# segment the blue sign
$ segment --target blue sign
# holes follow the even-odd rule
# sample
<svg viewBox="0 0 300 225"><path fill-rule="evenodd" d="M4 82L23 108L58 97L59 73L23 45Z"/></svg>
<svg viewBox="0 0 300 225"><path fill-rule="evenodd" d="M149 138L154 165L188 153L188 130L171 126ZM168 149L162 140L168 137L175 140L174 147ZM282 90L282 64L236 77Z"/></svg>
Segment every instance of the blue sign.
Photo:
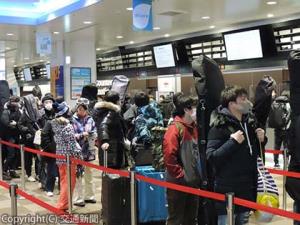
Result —
<svg viewBox="0 0 300 225"><path fill-rule="evenodd" d="M90 84L91 82L91 68L77 67L72 67L70 72L71 78L71 99L77 99L81 96L82 88L86 85Z"/></svg>
<svg viewBox="0 0 300 225"><path fill-rule="evenodd" d="M133 29L137 31L151 31L153 30L152 13L152 0L133 0Z"/></svg>
<svg viewBox="0 0 300 225"><path fill-rule="evenodd" d="M36 44L37 54L44 55L50 55L51 53L52 42L51 35L50 33L36 33Z"/></svg>

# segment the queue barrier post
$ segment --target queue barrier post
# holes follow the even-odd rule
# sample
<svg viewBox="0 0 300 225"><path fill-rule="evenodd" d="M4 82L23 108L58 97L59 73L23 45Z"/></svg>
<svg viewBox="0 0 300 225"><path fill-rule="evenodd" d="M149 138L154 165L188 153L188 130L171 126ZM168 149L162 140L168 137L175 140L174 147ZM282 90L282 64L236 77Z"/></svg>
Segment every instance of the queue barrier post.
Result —
<svg viewBox="0 0 300 225"><path fill-rule="evenodd" d="M22 144L20 145L21 161L21 186L24 191L25 191L25 158L24 145Z"/></svg>
<svg viewBox="0 0 300 225"><path fill-rule="evenodd" d="M287 194L285 186L286 182L286 176L283 176L283 209L286 210L287 208ZM283 152L283 170L286 171L287 171L288 163L288 158L286 148Z"/></svg>
<svg viewBox="0 0 300 225"><path fill-rule="evenodd" d="M2 162L2 148L1 137L0 140L0 180L3 180L3 168L2 165L3 167Z"/></svg>
<svg viewBox="0 0 300 225"><path fill-rule="evenodd" d="M14 219L17 215L17 195L16 191L18 187L17 184L13 183L9 185L9 191L11 199L11 215ZM13 220L13 225L17 225L17 222Z"/></svg>
<svg viewBox="0 0 300 225"><path fill-rule="evenodd" d="M137 216L136 211L137 213L136 204L136 188L135 173L136 172L132 171L130 173L130 190L131 202L130 203L131 207L131 225L136 225L137 223Z"/></svg>
<svg viewBox="0 0 300 225"><path fill-rule="evenodd" d="M234 225L234 205L233 201L234 197L234 193L226 193L226 200L225 198L226 202L227 216L227 224L230 225Z"/></svg>

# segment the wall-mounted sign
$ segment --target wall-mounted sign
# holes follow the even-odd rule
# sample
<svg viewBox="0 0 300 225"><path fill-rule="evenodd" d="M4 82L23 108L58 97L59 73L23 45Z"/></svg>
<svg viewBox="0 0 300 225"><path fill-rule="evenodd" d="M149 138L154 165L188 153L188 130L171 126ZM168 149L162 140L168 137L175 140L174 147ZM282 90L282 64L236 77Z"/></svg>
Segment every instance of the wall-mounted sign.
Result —
<svg viewBox="0 0 300 225"><path fill-rule="evenodd" d="M136 31L151 31L153 30L152 13L152 0L133 0L133 29Z"/></svg>
<svg viewBox="0 0 300 225"><path fill-rule="evenodd" d="M78 99L81 95L82 90L83 86L87 85L91 83L91 68L79 67L72 67L70 72L71 78L71 99Z"/></svg>
<svg viewBox="0 0 300 225"><path fill-rule="evenodd" d="M52 41L51 34L49 33L36 33L36 46L37 54L44 55L50 55L52 50Z"/></svg>

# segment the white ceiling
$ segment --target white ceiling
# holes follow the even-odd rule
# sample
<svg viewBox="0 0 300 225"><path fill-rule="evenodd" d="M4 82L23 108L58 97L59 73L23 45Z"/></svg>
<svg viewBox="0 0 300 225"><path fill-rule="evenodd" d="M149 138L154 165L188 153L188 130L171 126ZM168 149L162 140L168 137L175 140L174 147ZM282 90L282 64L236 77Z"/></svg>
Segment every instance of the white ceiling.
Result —
<svg viewBox="0 0 300 225"><path fill-rule="evenodd" d="M63 40L75 39L79 40L86 39L96 40L95 47L105 50L114 48L118 46L129 45L129 41L133 41L137 44L159 39L168 40L173 38L177 38L188 33L201 32L217 32L221 30L248 22L273 22L279 20L284 20L300 18L300 0L277 0L277 5L268 5L266 0L161 0L153 0L153 21L154 27L160 27L160 30L155 30L152 32L136 32L132 30L132 12L125 9L131 6L132 0L104 0L101 2L80 10L71 14L57 19L37 27L31 26L26 26L8 25L0 24L0 54L4 52L9 66L16 64L21 65L25 63L40 60L39 56L35 54L35 31L61 32L57 35L53 35L54 41L59 40ZM91 33L83 32L85 28L91 27L95 30ZM86 20L93 21L91 25L82 24ZM164 34L171 34L169 39L164 38ZM123 39L116 39L117 35L122 35ZM7 36L6 33L13 33L15 36ZM273 14L274 18L268 18L268 14ZM176 13L179 15L172 16L166 15ZM209 16L211 19L203 19L204 16ZM216 26L212 30L210 26ZM24 58L29 58L29 60L24 60Z"/></svg>

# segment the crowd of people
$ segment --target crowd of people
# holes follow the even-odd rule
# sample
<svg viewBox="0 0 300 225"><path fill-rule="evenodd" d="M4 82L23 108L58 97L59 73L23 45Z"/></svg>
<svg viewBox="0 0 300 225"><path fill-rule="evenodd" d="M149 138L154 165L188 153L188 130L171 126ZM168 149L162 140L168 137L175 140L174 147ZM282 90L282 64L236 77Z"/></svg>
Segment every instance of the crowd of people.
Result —
<svg viewBox="0 0 300 225"><path fill-rule="evenodd" d="M107 161L108 167L121 169L138 165L152 164L154 143L153 128L164 127L160 136L164 136L162 144L163 158L166 171L166 181L194 187L200 187L198 180L201 181L201 165L199 165L197 117L196 115L197 99L177 92L174 96L160 96L159 103L144 92L138 92L131 98L127 95L122 103L118 92L108 91L99 102L96 96L83 95L76 101L76 105L73 109L61 98L55 99L50 93L43 96L34 92L23 97L11 96L5 107L1 117L1 129L5 130L3 140L18 144L22 143L26 146L61 155L68 155L86 161L93 161L98 159L101 166L104 162L104 150L108 153ZM211 128L208 134L207 151L207 162L213 174L213 191L220 193L234 192L235 196L256 202L257 174L257 158L260 154L260 149L266 142L265 131L257 125L246 90L237 86L226 87L221 96L221 104L215 111L211 120ZM66 160L46 157L40 157L33 153L25 152L25 168L28 182L40 182L41 188L45 190L47 196L52 197L56 181L59 177L58 185L61 193L56 207L63 210L68 210L68 195L66 166ZM199 198L196 196L168 189L167 193L168 209L167 225L197 225ZM71 168L72 192L74 192L74 205L82 207L89 203L96 203L92 172L88 167L72 164ZM20 165L19 151L12 147L3 146L4 150L3 179L8 180L20 177L16 171ZM249 209L242 207L235 207L235 224L247 224ZM226 205L222 202L217 202L215 206L217 212L219 225L226 225ZM35 166L35 177L32 171L33 161ZM274 165L278 164L277 158Z"/></svg>

